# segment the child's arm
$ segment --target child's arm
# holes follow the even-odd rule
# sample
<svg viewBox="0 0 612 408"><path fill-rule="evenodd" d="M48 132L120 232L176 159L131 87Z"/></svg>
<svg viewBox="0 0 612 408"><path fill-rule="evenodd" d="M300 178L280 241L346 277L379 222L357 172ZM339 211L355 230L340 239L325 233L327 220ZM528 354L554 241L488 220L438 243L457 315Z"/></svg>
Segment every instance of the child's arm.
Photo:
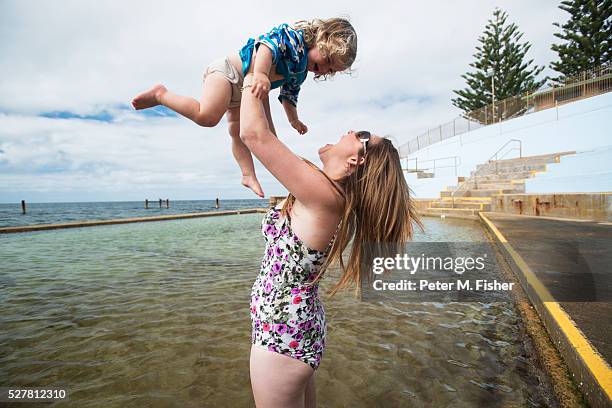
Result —
<svg viewBox="0 0 612 408"><path fill-rule="evenodd" d="M266 99L271 87L269 76L272 66L273 56L272 51L266 46L259 46L252 57L255 59L253 71L254 74L251 91L256 97L262 100Z"/></svg>
<svg viewBox="0 0 612 408"><path fill-rule="evenodd" d="M298 117L297 107L292 104L288 99L282 98L282 104L289 122L293 128L297 130L301 134L305 134L308 130L307 126L300 121Z"/></svg>
<svg viewBox="0 0 612 408"><path fill-rule="evenodd" d="M308 130L307 126L299 120L297 110L298 95L300 91L300 86L292 83L286 83L282 85L279 98L284 108L287 117L292 127L297 130L301 134L305 134Z"/></svg>

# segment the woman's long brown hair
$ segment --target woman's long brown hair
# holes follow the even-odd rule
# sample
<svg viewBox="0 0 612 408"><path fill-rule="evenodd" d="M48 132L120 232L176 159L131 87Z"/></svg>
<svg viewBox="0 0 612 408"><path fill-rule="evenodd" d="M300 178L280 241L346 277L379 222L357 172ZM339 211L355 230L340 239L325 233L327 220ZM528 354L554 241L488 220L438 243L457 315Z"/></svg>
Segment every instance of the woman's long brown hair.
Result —
<svg viewBox="0 0 612 408"><path fill-rule="evenodd" d="M380 142L368 145L364 163L358 166L352 174L336 181L343 189L338 188L332 179L310 161L302 159L320 171L332 184L344 199L344 208L338 232L326 260L312 283L318 282L328 267L335 262L339 263L342 271L341 278L330 292L332 296L339 290L355 283L355 293L359 293L362 283L370 281L372 260L377 256L393 256L403 250L406 244L413 237L413 223L424 229L416 213L414 202L403 174L398 151L389 139L383 137ZM290 193L281 210L282 215L287 216L296 198ZM352 239L352 247L346 265L342 255Z"/></svg>

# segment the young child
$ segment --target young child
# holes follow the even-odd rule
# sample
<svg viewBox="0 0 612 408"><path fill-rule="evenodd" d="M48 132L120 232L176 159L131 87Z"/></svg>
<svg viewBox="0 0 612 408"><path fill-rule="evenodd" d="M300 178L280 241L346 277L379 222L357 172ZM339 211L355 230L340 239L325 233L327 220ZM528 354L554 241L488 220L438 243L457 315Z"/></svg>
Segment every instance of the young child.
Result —
<svg viewBox="0 0 612 408"><path fill-rule="evenodd" d="M245 92L249 90L263 100L267 118L272 132L276 134L270 113L268 91L280 87L279 97L291 126L301 134L307 133L308 128L298 117L297 102L301 85L305 80L309 71L314 73L314 79L325 78L337 72L349 70L356 57L357 39L355 30L345 18L332 18L299 21L292 26L282 24L255 39L250 38L240 51L212 62L205 71L201 100L175 94L159 83L135 97L131 103L136 110L163 105L204 127L215 127L226 112L230 136L232 137L232 152L242 171L242 184L252 190L260 197L265 196L256 177L251 153L240 139L240 105L243 80L247 74L253 72L254 77L252 83L246 86Z"/></svg>

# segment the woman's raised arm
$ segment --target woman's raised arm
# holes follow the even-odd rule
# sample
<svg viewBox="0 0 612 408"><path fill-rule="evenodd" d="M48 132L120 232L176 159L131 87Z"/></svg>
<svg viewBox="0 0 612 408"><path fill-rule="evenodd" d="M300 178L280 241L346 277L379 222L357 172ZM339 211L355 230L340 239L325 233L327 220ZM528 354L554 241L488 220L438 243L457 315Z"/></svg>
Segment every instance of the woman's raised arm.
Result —
<svg viewBox="0 0 612 408"><path fill-rule="evenodd" d="M336 205L337 196L334 189L325 176L305 162L295 154L270 131L263 107L262 101L257 98L247 88L243 91L240 112L240 134L243 141L253 154L287 190L295 196L297 200L307 207L314 208L328 208ZM244 80L244 84L248 87L253 78L250 73Z"/></svg>

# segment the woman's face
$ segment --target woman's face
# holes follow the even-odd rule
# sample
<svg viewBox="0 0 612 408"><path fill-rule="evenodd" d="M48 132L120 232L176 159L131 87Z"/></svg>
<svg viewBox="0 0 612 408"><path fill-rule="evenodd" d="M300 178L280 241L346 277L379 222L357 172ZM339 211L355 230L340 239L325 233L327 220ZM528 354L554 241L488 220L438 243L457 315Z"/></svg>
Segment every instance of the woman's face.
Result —
<svg viewBox="0 0 612 408"><path fill-rule="evenodd" d="M351 130L344 134L336 144L328 144L320 148L318 152L321 161L325 167L335 173L347 172L348 168L350 172L354 171L356 165L363 163L364 143L359 138L355 131ZM377 136L372 135L368 143L368 147L379 142L381 138Z"/></svg>

